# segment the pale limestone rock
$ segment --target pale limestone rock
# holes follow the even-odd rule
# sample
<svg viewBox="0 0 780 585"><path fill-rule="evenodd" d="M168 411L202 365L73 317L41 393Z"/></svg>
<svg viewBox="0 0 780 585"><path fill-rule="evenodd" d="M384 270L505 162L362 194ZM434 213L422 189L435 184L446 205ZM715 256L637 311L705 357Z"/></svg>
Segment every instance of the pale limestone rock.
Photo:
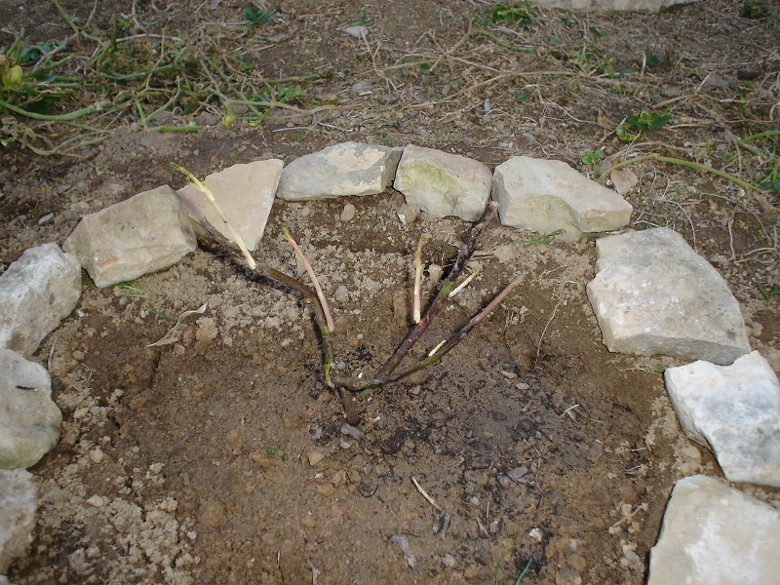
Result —
<svg viewBox="0 0 780 585"><path fill-rule="evenodd" d="M73 255L63 253L56 244L46 244L26 250L0 277L0 348L9 348L28 356L37 349L41 341L75 308L81 294L81 267Z"/></svg>
<svg viewBox="0 0 780 585"><path fill-rule="evenodd" d="M702 360L682 367L668 368L665 372L667 390L682 427L688 437L713 450L727 479L736 482L748 482L780 487L780 384L769 363L755 351L738 359L730 366L717 366Z"/></svg>
<svg viewBox="0 0 780 585"><path fill-rule="evenodd" d="M570 241L579 239L582 233L602 232L619 229L629 222L632 211L631 205L615 192L585 177L562 161L537 159L524 156L515 156L498 166L493 174L492 187L492 198L499 203L499 217L503 225L526 228L545 234L563 230L562 238Z"/></svg>
<svg viewBox="0 0 780 585"><path fill-rule="evenodd" d="M394 187L405 195L407 204L425 211L437 217L456 216L468 221L476 221L481 217L490 194L491 172L486 166L474 160L458 155L443 152L439 150L410 145L405 149L397 170Z"/></svg>
<svg viewBox="0 0 780 585"><path fill-rule="evenodd" d="M564 10L579 11L592 11L603 12L610 11L633 12L644 12L655 13L673 6L696 2L696 0L533 0L532 4L554 8L559 8Z"/></svg>
<svg viewBox="0 0 780 585"><path fill-rule="evenodd" d="M666 510L659 539L651 551L648 585L777 585L780 572L780 512L769 506L730 487L723 481L700 475L681 479L676 483Z"/></svg>
<svg viewBox="0 0 780 585"><path fill-rule="evenodd" d="M75 255L88 272L98 287L105 287L169 267L198 247L194 233L186 211L175 192L168 185L138 194L131 198L83 218L64 245L65 250Z"/></svg>
<svg viewBox="0 0 780 585"><path fill-rule="evenodd" d="M381 193L392 183L401 153L399 149L353 142L347 142L330 146L318 152L300 157L285 167L282 173L277 192L277 196L281 199L292 201L301 201L344 196L362 196Z"/></svg>
<svg viewBox="0 0 780 585"><path fill-rule="evenodd" d="M722 277L708 262L694 252L680 235L666 227L606 237L597 241L598 259L596 263L596 276L587 286L587 292L603 333L604 343L610 351L642 355L666 355L683 359L700 359L723 365L729 364L750 351L743 319L739 306Z"/></svg>
<svg viewBox="0 0 780 585"><path fill-rule="evenodd" d="M24 469L0 470L0 573L6 572L14 558L21 556L32 542L35 517L37 507L36 490L32 480L32 475ZM4 579L0 577L0 585Z"/></svg>
<svg viewBox="0 0 780 585"><path fill-rule="evenodd" d="M28 468L34 465L58 443L62 418L60 410L51 399L51 381L48 372L41 365L25 360L22 356L11 350L3 349L0 353L0 469Z"/></svg>
<svg viewBox="0 0 780 585"><path fill-rule="evenodd" d="M276 159L270 159L244 164L236 164L220 172L209 175L203 182L213 194L218 204L233 228L243 240L248 250L254 251L262 238L268 217L270 213L283 168L283 161ZM231 242L232 236L217 212L202 192L191 183L177 191L191 218L205 226L210 226Z"/></svg>

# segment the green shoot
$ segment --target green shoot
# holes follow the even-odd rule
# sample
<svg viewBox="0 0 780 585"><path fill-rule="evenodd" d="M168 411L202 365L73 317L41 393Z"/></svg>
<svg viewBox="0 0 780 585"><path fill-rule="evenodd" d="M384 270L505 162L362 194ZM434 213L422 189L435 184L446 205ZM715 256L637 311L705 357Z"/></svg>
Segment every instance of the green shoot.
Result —
<svg viewBox="0 0 780 585"><path fill-rule="evenodd" d="M665 126L672 117L667 114L661 114L644 110L637 115L630 115L620 124L615 128L615 132L620 141L627 142L634 142L645 132L651 132L659 130Z"/></svg>
<svg viewBox="0 0 780 585"><path fill-rule="evenodd" d="M491 15L490 22L494 24L500 23L509 25L519 23L525 26L531 25L536 15L528 2L519 2L517 6L509 7L500 3L494 3Z"/></svg>
<svg viewBox="0 0 780 585"><path fill-rule="evenodd" d="M520 585L520 584L526 575L532 564L532 559L529 559L525 566L520 573L515 581L513 585Z"/></svg>

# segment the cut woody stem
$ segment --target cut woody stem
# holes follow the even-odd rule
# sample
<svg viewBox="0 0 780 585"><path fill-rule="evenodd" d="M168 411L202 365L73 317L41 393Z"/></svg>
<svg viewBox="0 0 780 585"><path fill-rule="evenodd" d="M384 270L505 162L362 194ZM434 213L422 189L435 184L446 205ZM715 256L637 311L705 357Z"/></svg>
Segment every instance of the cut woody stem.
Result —
<svg viewBox="0 0 780 585"><path fill-rule="evenodd" d="M334 326L331 314L328 307L327 301L325 297L315 273L310 263L296 242L292 237L287 229L283 227L283 233L286 238L293 248L298 257L304 266L311 280L317 294L318 299L323 311L327 327L330 332L334 332Z"/></svg>
<svg viewBox="0 0 780 585"><path fill-rule="evenodd" d="M352 397L347 393L357 392L395 382L440 360L450 351L475 327L492 313L506 298L511 291L521 280L520 275L506 287L481 311L447 339L435 347L424 360L417 362L402 370L396 371L413 346L442 310L450 298L456 294L476 276L477 270L456 288L456 283L474 252L481 234L496 214L497 204L489 203L480 221L473 225L469 231L465 244L460 248L453 266L423 316L419 317L419 304L422 269L422 247L425 237L421 237L415 258L415 314L416 322L396 351L374 377L333 375L334 354L332 344L333 320L318 280L310 263L288 231L284 228L283 233L303 264L312 281L316 291L303 284L299 279L264 265L258 265L249 253L241 237L232 227L209 189L188 171L173 163L174 168L186 175L207 198L220 216L249 267L257 274L284 284L300 292L313 307L315 324L321 333L325 382L328 386L336 390L345 410L347 421L355 425L359 420Z"/></svg>

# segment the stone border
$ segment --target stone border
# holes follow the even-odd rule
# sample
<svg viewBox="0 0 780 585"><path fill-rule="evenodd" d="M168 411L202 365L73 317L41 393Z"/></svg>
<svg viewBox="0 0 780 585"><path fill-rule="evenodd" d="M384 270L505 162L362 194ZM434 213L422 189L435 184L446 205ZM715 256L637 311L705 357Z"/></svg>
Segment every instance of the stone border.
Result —
<svg viewBox="0 0 780 585"><path fill-rule="evenodd" d="M410 145L403 149L348 142L297 158L286 167L277 159L237 165L205 179L253 249L259 244L274 199L307 200L338 196L360 196L382 192L391 184L406 197L407 205L437 216L453 215L473 222L491 196L498 202L502 224L561 235L565 239L580 239L583 234L611 231L627 225L632 207L614 192L587 179L564 163L513 156L493 172L477 161L441 151ZM73 274L80 276L80 266L85 267L98 286L106 286L169 267L197 247L191 217L203 229L220 231L224 229L188 186L176 193L165 185L83 218L64 245L65 255L52 243L26 251L0 278L0 294L22 299L18 316L0 320L0 345L13 359L8 363L31 364L14 351L29 355L35 351L43 339L76 307L80 294L80 280L75 284ZM42 404L52 403L49 373L44 371L45 379L31 382ZM53 446L48 437L32 458L28 455L12 468L30 467ZM589 294L603 331L608 324L609 312L600 312L589 287ZM19 386L14 383L0 389L9 402ZM25 375L9 365L6 380ZM640 289L636 303L647 301L648 289ZM597 270L601 275L602 251L600 240ZM51 291L46 300L35 294L42 289ZM746 337L737 354L749 352ZM0 542L0 558L9 545ZM30 538L26 526L19 538ZM59 435L59 421L50 423ZM618 348L624 352L643 353L629 348ZM0 410L0 420L9 415ZM698 257L713 272L714 268Z"/></svg>

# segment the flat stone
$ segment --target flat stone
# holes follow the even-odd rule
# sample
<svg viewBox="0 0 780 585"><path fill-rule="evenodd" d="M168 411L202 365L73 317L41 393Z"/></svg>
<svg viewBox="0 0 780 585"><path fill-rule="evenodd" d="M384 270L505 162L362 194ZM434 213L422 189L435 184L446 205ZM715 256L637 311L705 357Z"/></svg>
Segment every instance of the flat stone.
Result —
<svg viewBox="0 0 780 585"><path fill-rule="evenodd" d="M780 487L780 382L768 362L755 351L738 359L730 366L718 366L701 360L682 367L668 368L665 372L667 390L682 427L689 438L713 450L727 479L736 482L747 482Z"/></svg>
<svg viewBox="0 0 780 585"><path fill-rule="evenodd" d="M28 468L34 465L58 443L62 418L60 410L51 399L51 381L48 372L40 365L26 360L20 355L12 350L2 349L0 353L0 469Z"/></svg>
<svg viewBox="0 0 780 585"><path fill-rule="evenodd" d="M651 549L648 585L733 585L740 584L761 585L777 585L780 572L780 512L769 506L730 487L723 481L700 475L685 478L677 481L666 509L661 532L656 545Z"/></svg>
<svg viewBox="0 0 780 585"><path fill-rule="evenodd" d="M499 217L503 225L524 228L547 234L563 229L562 238L570 241L579 239L583 233L590 233L616 230L627 224L632 212L632 206L617 193L585 177L562 161L537 159L524 156L515 156L498 166L493 174L492 187L492 198L499 203Z"/></svg>
<svg viewBox="0 0 780 585"><path fill-rule="evenodd" d="M14 470L0 470L0 573L5 573L9 567L13 559L22 555L33 540L33 531L37 506L36 489L32 479L32 474L22 469Z"/></svg>
<svg viewBox="0 0 780 585"><path fill-rule="evenodd" d="M604 343L610 351L648 356L665 355L688 360L704 360L725 366L750 351L743 318L738 304L721 275L705 260L694 252L680 235L666 227L646 230L606 237L597 241L596 277L587 285L587 292L603 333Z"/></svg>
<svg viewBox="0 0 780 585"><path fill-rule="evenodd" d="M328 147L320 151L297 158L283 169L276 196L282 199L292 201L301 201L344 196L362 196L381 193L392 183L401 154L400 149L354 142L345 142Z"/></svg>
<svg viewBox="0 0 780 585"><path fill-rule="evenodd" d="M243 240L248 250L255 251L261 239L272 207L284 164L280 159L270 159L244 164L236 164L220 172L208 175L203 182L213 194L218 204L233 228ZM177 191L190 217L208 229L213 228L229 241L233 239L222 219L203 193L191 184Z"/></svg>
<svg viewBox="0 0 780 585"><path fill-rule="evenodd" d="M395 189L404 194L407 204L425 211L437 217L455 216L468 221L476 221L481 217L490 195L491 175L490 170L484 165L472 159L438 150L411 145L405 148L399 164L394 184Z"/></svg>
<svg viewBox="0 0 780 585"><path fill-rule="evenodd" d="M98 287L105 287L169 267L174 264L197 247L195 235L186 210L175 192L168 185L138 194L131 198L83 218L63 246L64 250L75 255Z"/></svg>
<svg viewBox="0 0 780 585"><path fill-rule="evenodd" d="M81 294L81 268L75 256L63 252L56 244L46 244L26 250L0 277L0 333L0 348L9 348L28 356L37 349L41 341L75 308Z"/></svg>

